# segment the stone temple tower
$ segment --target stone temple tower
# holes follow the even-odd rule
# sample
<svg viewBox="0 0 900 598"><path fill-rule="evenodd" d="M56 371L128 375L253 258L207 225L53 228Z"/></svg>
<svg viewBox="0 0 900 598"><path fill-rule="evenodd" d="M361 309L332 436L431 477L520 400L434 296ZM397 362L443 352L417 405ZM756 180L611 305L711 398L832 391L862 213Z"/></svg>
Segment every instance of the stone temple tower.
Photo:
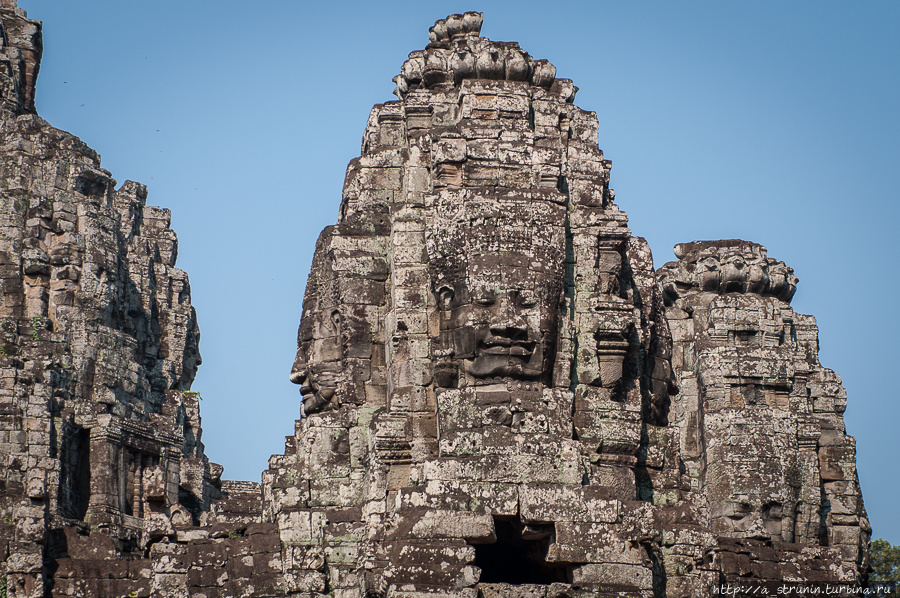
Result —
<svg viewBox="0 0 900 598"><path fill-rule="evenodd" d="M484 596L705 595L724 579L855 581L865 569L868 528L855 475L853 441L843 433L843 395L837 376L817 364L815 322L788 307L797 281L789 267L766 257L764 247L743 241L700 242L677 247L680 260L655 274L646 241L633 237L608 185L611 165L597 146L597 117L573 105L576 88L545 60L535 60L517 45L480 38L481 13L467 13L436 22L425 50L411 53L396 79L398 100L374 107L364 133L361 156L348 166L338 223L319 237L304 302L292 380L301 385L304 415L283 456L274 456L264 477L265 516L277 521L285 548L292 547L297 575L317 576L320 595L352 587L371 596Z"/></svg>

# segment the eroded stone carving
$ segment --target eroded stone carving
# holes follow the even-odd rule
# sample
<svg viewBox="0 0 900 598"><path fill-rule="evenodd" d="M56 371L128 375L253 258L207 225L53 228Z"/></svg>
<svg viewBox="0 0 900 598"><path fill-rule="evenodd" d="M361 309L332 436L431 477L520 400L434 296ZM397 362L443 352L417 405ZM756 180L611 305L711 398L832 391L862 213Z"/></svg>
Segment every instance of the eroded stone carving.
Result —
<svg viewBox="0 0 900 598"><path fill-rule="evenodd" d="M2 101L0 112L3 118L34 112L34 91L40 64L41 44L41 34L40 23L28 19L22 9L17 8L14 0L4 0L0 7L5 14L0 27L0 80L0 97Z"/></svg>
<svg viewBox="0 0 900 598"><path fill-rule="evenodd" d="M664 265L657 274L666 292L668 318L675 342L673 365L683 381L681 394L676 399L676 420L681 430L683 454L687 470L709 505L711 531L729 538L750 538L837 547L837 562L847 570L860 565L869 529L854 468L848 462L855 461L853 439L845 435L841 415L847 397L834 373L820 366L817 357L818 344L814 318L795 313L788 304L798 281L789 267L768 257L763 246L738 240L685 243L674 248L680 262Z"/></svg>
<svg viewBox="0 0 900 598"><path fill-rule="evenodd" d="M479 36L483 18L482 13L469 12L450 16L437 22L429 31L430 43L425 50L412 52L393 81L398 85L394 93L403 100L414 89L458 86L463 80L472 79L519 81L526 82L538 87L548 88L559 81L555 79L556 68L546 60L534 60L514 42L495 42ZM575 91L569 82L568 86L560 82L567 100L573 99Z"/></svg>
<svg viewBox="0 0 900 598"><path fill-rule="evenodd" d="M661 268L660 281L667 295L673 300L678 298L681 291L697 287L702 291L722 294L731 293L749 293L775 297L789 303L795 292L798 280L789 266L766 256L765 248L755 243L738 243L733 240L696 242L676 245L675 250L676 257L680 258L680 262L667 264Z"/></svg>
<svg viewBox="0 0 900 598"><path fill-rule="evenodd" d="M439 386L450 387L497 384L541 387L550 382L554 364L557 331L563 289L565 209L558 203L560 197L543 193L536 188L498 196L496 190L444 191L438 193L426 243L430 277L440 321L440 333L432 351L441 358Z"/></svg>
<svg viewBox="0 0 900 598"><path fill-rule="evenodd" d="M411 584L474 588L484 564L514 545L533 555L514 566L486 572L485 592L517 577L513 569L527 562L536 567L534 582L601 584L599 543L588 549L576 539L583 516L565 515L563 504L583 494L614 511L639 498L637 478L648 470L642 455L646 428L662 426L675 385L668 364L669 341L650 322L663 322L647 244L632 238L607 186L610 166L596 146L596 118L570 104L575 90L569 81L542 78L543 68L515 46L477 38L481 15L471 13L436 23L428 50L411 55L398 84L402 101L375 107L364 137L363 155L349 166L339 222L320 238L306 295L292 380L303 385L305 415L285 455L274 457L265 478L266 506L289 544L341 542L326 534L309 541L301 521L320 516L315 504L344 514L346 525L364 537L348 570L361 570L395 594ZM643 551L634 549L615 561L639 581L635 588L650 591L654 578ZM615 537L625 544L635 531L614 517L596 538ZM344 342L349 311L357 312L361 342ZM537 509L548 491L557 498L550 512ZM283 481L290 475L305 481L299 494ZM351 373L346 352L359 350L358 363ZM446 546L455 547L449 568L435 560L448 556ZM632 509L624 518L634 522L646 514ZM567 524L575 525L561 538L558 531ZM347 393L338 387L352 380Z"/></svg>
<svg viewBox="0 0 900 598"><path fill-rule="evenodd" d="M208 461L201 441L199 397L189 390L200 362L199 333L187 275L176 267L177 242L167 210L146 205L147 188L131 180L118 187L96 153L73 136L50 126L34 113L34 88L41 51L41 28L10 0L1 0L0 11L0 277L3 293L0 303L0 487L0 570L5 594L11 597L165 595L167 572L156 575L161 544L176 540L180 530L217 517L209 515L212 501L221 496L221 467ZM136 568L125 576L129 563Z"/></svg>
<svg viewBox="0 0 900 598"><path fill-rule="evenodd" d="M481 14L467 13L436 22L426 51L412 53L396 80L401 101L374 107L364 136L362 156L349 166L339 222L320 239L306 296L293 380L303 384L305 414L284 456L274 456L264 479L266 506L288 545L348 546L328 529L333 516L358 534L353 562L334 563L399 597L439 587L447 595L520 595L531 590L550 597L564 591L683 595L709 595L714 580L749 574L735 564L749 554L765 565L754 575L765 580L827 566L833 579L853 580L864 570L867 527L863 510L828 520L823 475L818 473L818 425L840 430L830 441L849 443L831 416L818 417L806 398L810 375L829 377L791 325L804 319L786 307L798 283L789 266L769 258L758 244L730 241L688 243L675 248L681 260L654 272L648 246L629 231L608 187L610 165L596 146L596 117L574 107L572 82L544 78L540 66L516 46L479 38ZM364 297L362 366L350 371L341 356L354 345L333 318ZM840 501L859 510L858 486L845 475ZM845 525L833 539L810 534L816 512L822 531ZM302 479L300 494L284 481L288 475ZM335 293L354 279L354 293ZM337 387L352 378L346 395Z"/></svg>
<svg viewBox="0 0 900 598"><path fill-rule="evenodd" d="M610 165L597 146L597 116L573 106L576 87L514 45L480 38L481 13L455 14L434 24L426 50L412 53L396 80L399 100L372 109L360 154L348 167L338 222L319 237L304 298L291 381L300 385L303 415L259 483L221 481L222 468L207 461L200 438L199 401L188 389L200 360L186 274L174 268L176 246L167 211L145 206L146 188L130 181L118 189L92 150L31 114L40 31L11 0L0 0L3 120L4 216L0 228L0 273L6 290L0 322L0 417L5 464L0 492L0 546L9 596L331 596L345 598L667 596L714 596L720 582L857 582L866 576L869 529L856 476L854 442L841 421L846 398L837 375L818 364L816 321L789 308L798 279L760 245L737 240L692 242L676 246L677 261L654 271L649 246L631 233L608 185Z"/></svg>

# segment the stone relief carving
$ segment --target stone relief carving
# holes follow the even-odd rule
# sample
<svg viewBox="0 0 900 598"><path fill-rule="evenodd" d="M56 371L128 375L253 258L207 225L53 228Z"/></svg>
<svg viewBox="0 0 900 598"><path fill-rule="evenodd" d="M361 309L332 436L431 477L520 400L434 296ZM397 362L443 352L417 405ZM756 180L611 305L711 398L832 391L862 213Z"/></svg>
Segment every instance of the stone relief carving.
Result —
<svg viewBox="0 0 900 598"><path fill-rule="evenodd" d="M608 186L610 165L595 146L597 121L571 104L576 88L566 80L543 81L540 64L516 47L479 38L480 15L469 13L436 23L427 50L412 53L397 80L399 101L375 107L364 136L363 155L348 168L340 219L318 248L306 296L293 381L304 383L304 414L290 452L277 462L271 476L304 461L328 469L347 462L333 440L348 437L350 471L327 479L307 469L309 515L319 503L347 509L387 502L377 524L365 523L369 537L380 538L381 522L398 531L358 548L370 555L439 537L477 547L446 573L433 571L436 547L423 548L411 564L375 562L366 575L392 589L416 583L461 585L487 592L500 583L574 583L600 591L613 579L645 594L664 582L686 595L708 592L703 571L730 576L733 550L745 550L778 568L804 559L773 542L830 544L816 529L833 529L845 547L828 555L851 578L867 528L854 483L830 486L825 500L814 492L833 474L815 464L824 452L815 444L816 428L836 426L833 416L812 416L807 390L810 379L828 376L809 351L809 322L786 306L798 283L789 266L767 257L762 245L737 241L693 242L675 247L680 260L654 271L647 243L632 236ZM365 320L367 366L350 373L340 355L354 346L330 315L344 313L357 298L333 292L352 276L369 277L371 305ZM570 506L535 514L564 495L573 501L605 500L621 515L610 519L593 509L587 519L604 541L589 539ZM693 543L674 551L652 539L674 528L700 530ZM519 577L498 560L521 549L529 554L516 564L534 573ZM603 546L643 545L643 555L611 556ZM338 247L351 250L342 267L322 266ZM829 497L846 505L839 518L821 515ZM272 486L272 512L284 518L288 504ZM385 267L360 275L371 256L383 256ZM339 385L352 377L357 389L345 397ZM332 390L323 399L318 374ZM377 224L361 234L360 222Z"/></svg>
<svg viewBox="0 0 900 598"><path fill-rule="evenodd" d="M564 254L561 250L564 211L554 204L542 205L532 202L466 194L459 206L463 218L473 224L467 229L435 215L431 238L427 238L430 277L436 287L435 300L439 314L439 333L434 351L442 357L442 379L437 382L442 386L460 387L525 381L529 387L548 384L552 373L561 303ZM522 218L522 212L541 215L532 219ZM457 373L453 373L449 362L455 362Z"/></svg>
<svg viewBox="0 0 900 598"><path fill-rule="evenodd" d="M426 49L412 53L396 79L398 100L374 107L364 132L362 154L348 166L338 224L322 231L303 301L292 381L300 386L302 416L258 483L221 481L222 468L206 460L200 440L199 398L188 390L199 363L198 336L186 275L175 267L175 239L166 210L145 206L146 188L130 182L118 190L92 150L31 114L40 30L11 0L1 0L2 57L13 70L0 77L2 150L21 165L0 192L11 216L0 241L13 291L3 302L0 336L15 352L1 355L6 462L0 492L2 572L11 597L52 595L425 597L714 596L719 582L854 582L866 576L869 528L855 471L855 444L842 425L846 398L838 376L819 365L816 322L789 307L798 279L759 244L736 240L691 242L675 246L677 260L655 271L647 242L633 236L609 186L610 163L597 146L597 118L574 105L575 86L515 45L481 38L481 13L453 15L434 23ZM67 173L47 182L40 172Z"/></svg>
<svg viewBox="0 0 900 598"><path fill-rule="evenodd" d="M847 436L829 438L842 449L833 452L821 440L822 430L844 427L837 422L845 392L838 386L817 381L834 379L834 373L818 365L816 332L812 318L793 312L789 305L798 281L789 266L767 257L764 246L739 240L684 243L674 248L680 262L665 264L657 273L666 295L668 322L676 329L674 369L698 373L676 399L685 447L701 437L705 446L686 462L709 504L711 530L725 537L830 544L841 525L853 526L845 550L852 553L869 531L868 523L858 498L858 481L833 459L849 459L854 442ZM836 503L842 505L840 516L831 511ZM831 476L840 477L841 485L830 482Z"/></svg>
<svg viewBox="0 0 900 598"><path fill-rule="evenodd" d="M757 294L776 297L789 303L795 292L798 280L789 266L766 256L765 248L755 243L737 243L733 240L711 242L695 242L676 245L675 254L681 261L664 265L661 269L660 281L667 295L673 299L679 297L679 290L696 287L703 291L723 294L732 292Z"/></svg>

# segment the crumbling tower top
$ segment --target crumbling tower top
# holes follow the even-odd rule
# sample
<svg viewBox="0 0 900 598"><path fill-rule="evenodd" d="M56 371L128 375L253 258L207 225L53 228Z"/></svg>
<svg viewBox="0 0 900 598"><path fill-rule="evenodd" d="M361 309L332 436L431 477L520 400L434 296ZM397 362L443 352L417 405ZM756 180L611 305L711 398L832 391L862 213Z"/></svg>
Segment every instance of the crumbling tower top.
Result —
<svg viewBox="0 0 900 598"><path fill-rule="evenodd" d="M469 12L462 14L455 14L437 21L429 30L429 43L424 50L414 51L403 65L400 74L393 79L397 86L394 93L402 100L411 90L454 86L467 79L526 81L538 87L550 88L556 77L556 68L547 60L535 60L515 42L495 42L479 36L483 20L482 13ZM575 97L572 92L569 102Z"/></svg>
<svg viewBox="0 0 900 598"><path fill-rule="evenodd" d="M483 13L470 11L463 14L454 14L450 15L444 19L437 20L434 26L429 29L429 39L431 43L436 43L460 38L461 37L479 37L481 28L483 23Z"/></svg>

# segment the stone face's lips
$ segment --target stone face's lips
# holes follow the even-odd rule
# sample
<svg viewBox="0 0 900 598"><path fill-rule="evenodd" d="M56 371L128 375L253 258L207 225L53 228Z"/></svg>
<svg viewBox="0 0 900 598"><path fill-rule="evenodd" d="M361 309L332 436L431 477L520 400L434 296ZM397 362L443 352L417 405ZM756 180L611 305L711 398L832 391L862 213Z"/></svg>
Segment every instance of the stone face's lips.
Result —
<svg viewBox="0 0 900 598"><path fill-rule="evenodd" d="M489 341L479 343L479 355L508 355L518 357L528 357L533 354L536 344L534 341L515 341L510 339L500 338L496 338Z"/></svg>
<svg viewBox="0 0 900 598"><path fill-rule="evenodd" d="M334 389L326 387L324 388L313 382L311 376L306 376L301 385L300 392L303 399L306 399L312 397L317 397L321 399L328 400L334 395Z"/></svg>

